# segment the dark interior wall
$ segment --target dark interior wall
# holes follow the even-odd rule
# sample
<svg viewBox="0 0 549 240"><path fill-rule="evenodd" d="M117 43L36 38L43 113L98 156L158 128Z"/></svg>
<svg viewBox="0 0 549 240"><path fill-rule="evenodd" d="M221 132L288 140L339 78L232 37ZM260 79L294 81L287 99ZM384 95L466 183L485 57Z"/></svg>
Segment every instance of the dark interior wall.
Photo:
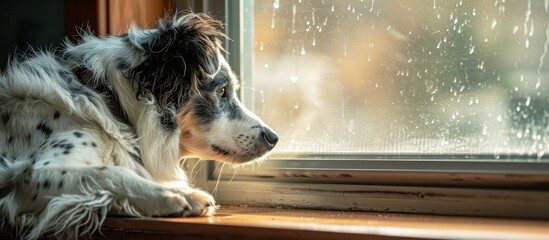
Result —
<svg viewBox="0 0 549 240"><path fill-rule="evenodd" d="M2 11L0 15L0 69L4 70L9 56L12 56L17 53L25 52L29 46L37 48L52 48L60 45L64 38L65 32L64 0L1 0L0 7Z"/></svg>

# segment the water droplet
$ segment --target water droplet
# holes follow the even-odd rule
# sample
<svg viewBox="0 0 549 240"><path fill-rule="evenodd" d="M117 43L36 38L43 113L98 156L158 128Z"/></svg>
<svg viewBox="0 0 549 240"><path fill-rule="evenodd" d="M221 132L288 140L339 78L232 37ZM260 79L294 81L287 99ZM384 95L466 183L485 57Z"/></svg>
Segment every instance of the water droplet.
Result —
<svg viewBox="0 0 549 240"><path fill-rule="evenodd" d="M531 101L531 97L529 95L526 100L525 105L526 106L528 107L529 106Z"/></svg>
<svg viewBox="0 0 549 240"><path fill-rule="evenodd" d="M496 28L497 23L496 19L493 19L491 27L492 30L494 30L495 26Z"/></svg>
<svg viewBox="0 0 549 240"><path fill-rule="evenodd" d="M469 51L469 54L473 54L475 50L475 46L472 46Z"/></svg>
<svg viewBox="0 0 549 240"><path fill-rule="evenodd" d="M518 139L521 139L523 136L523 134L520 130L519 133L518 131L516 135Z"/></svg>
<svg viewBox="0 0 549 240"><path fill-rule="evenodd" d="M297 103L294 105L294 109L299 109L299 103Z"/></svg>
<svg viewBox="0 0 549 240"><path fill-rule="evenodd" d="M261 40L259 50L262 51L264 50L264 44Z"/></svg>
<svg viewBox="0 0 549 240"><path fill-rule="evenodd" d="M270 66L268 64L264 64L264 68L268 68Z"/></svg>
<svg viewBox="0 0 549 240"><path fill-rule="evenodd" d="M516 34L518 32L519 28L519 26L515 25L513 28L513 34Z"/></svg>
<svg viewBox="0 0 549 240"><path fill-rule="evenodd" d="M302 44L301 50L300 54L301 52L301 55L306 55L306 53L303 45Z"/></svg>
<svg viewBox="0 0 549 240"><path fill-rule="evenodd" d="M502 119L501 114L496 117L496 118L498 122L502 122Z"/></svg>
<svg viewBox="0 0 549 240"><path fill-rule="evenodd" d="M280 0L274 0L273 3L273 8L278 9L280 6Z"/></svg>
<svg viewBox="0 0 549 240"><path fill-rule="evenodd" d="M298 75L294 75L290 77L290 79L292 82L293 83L297 82L299 80L299 76Z"/></svg>

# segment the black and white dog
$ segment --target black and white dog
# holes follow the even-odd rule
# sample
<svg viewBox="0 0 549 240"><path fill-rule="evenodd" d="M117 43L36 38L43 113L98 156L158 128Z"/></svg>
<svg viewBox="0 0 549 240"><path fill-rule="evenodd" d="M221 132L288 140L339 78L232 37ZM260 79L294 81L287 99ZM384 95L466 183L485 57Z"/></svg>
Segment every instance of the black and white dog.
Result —
<svg viewBox="0 0 549 240"><path fill-rule="evenodd" d="M34 239L44 236L53 236L65 239L88 235L98 229L108 214L135 216L197 216L212 215L217 207L211 194L191 187L180 165L180 158L192 156L223 161L236 164L265 159L278 140L277 135L256 116L242 106L237 97L238 82L223 56L221 23L206 15L190 13L159 20L157 29L143 30L132 27L127 35L98 38L86 33L78 44L67 43L64 48L54 52L39 51L29 55L23 60L13 60L0 77L0 227L16 228L23 238Z"/></svg>

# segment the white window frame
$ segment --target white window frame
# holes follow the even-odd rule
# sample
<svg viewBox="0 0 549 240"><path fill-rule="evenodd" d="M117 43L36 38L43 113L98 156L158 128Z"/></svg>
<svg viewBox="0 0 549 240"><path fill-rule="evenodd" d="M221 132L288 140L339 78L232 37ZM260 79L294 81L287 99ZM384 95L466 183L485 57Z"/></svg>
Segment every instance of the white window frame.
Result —
<svg viewBox="0 0 549 240"><path fill-rule="evenodd" d="M433 155L401 154L329 155L289 154L287 155L274 155L270 160L253 167L245 167L238 170L236 175L232 175L231 167L212 162L196 162L192 160L185 161L186 169L202 167L203 171L191 173L195 185L209 191L214 191L214 196L221 205L226 204L319 209L431 214L549 219L549 157L545 157L539 161L536 155L501 155L497 162L493 160L495 155L469 155L463 154ZM227 41L228 60L234 70L240 77L243 85L251 84L253 43L251 14L243 14L253 10L253 2L249 0L225 0L226 32L232 40ZM253 92L251 88L241 87L241 101L253 110ZM516 161L519 159L534 159L530 162Z"/></svg>

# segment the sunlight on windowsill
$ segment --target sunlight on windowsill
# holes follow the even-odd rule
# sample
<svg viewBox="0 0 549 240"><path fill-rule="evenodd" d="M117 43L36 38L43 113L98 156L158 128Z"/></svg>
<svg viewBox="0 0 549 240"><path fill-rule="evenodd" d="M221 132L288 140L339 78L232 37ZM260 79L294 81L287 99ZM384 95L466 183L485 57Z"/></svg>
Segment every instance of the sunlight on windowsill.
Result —
<svg viewBox="0 0 549 240"><path fill-rule="evenodd" d="M174 239L184 237L188 239L338 239L350 240L355 239L508 239L549 239L549 222L527 220L484 218L418 215L354 212L323 211L292 209L266 208L224 206L215 217L179 218L148 218L144 219L130 218L108 218L102 230L103 236L97 234L95 239L142 239L149 238Z"/></svg>

